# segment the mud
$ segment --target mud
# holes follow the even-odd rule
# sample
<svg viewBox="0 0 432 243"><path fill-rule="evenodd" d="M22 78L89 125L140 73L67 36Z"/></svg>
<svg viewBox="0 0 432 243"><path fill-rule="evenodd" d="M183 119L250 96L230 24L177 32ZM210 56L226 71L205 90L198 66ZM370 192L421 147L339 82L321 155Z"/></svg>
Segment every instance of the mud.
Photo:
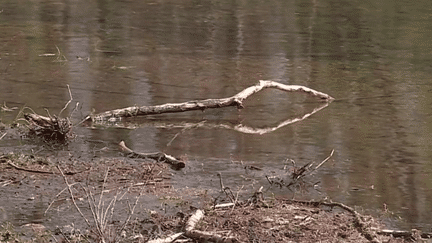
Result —
<svg viewBox="0 0 432 243"><path fill-rule="evenodd" d="M186 221L197 208L205 209L205 216L197 225L195 229L219 234L230 237L236 242L370 242L364 230L375 232L385 227L380 220L365 216L365 227L359 226L350 212L335 209L314 204L299 204L282 198L268 197L250 197L233 207L215 209L215 204L237 201L239 195L224 193L214 193L219 185L215 185L215 190L211 192L194 188L174 189L171 181L172 169L169 165L149 160L121 157L81 157L68 152L58 152L34 154L29 151L3 151L0 155L0 183L2 198L2 222L0 242L103 242L143 242L167 237L175 233L184 232ZM409 242L420 240L413 235L405 239L375 234L377 242ZM197 242L199 239L190 239L180 236L186 242ZM19 217L10 212L20 210L24 213ZM97 222L98 216L102 215L101 224ZM16 206L23 207L33 207L33 211ZM81 210L79 214L77 208Z"/></svg>

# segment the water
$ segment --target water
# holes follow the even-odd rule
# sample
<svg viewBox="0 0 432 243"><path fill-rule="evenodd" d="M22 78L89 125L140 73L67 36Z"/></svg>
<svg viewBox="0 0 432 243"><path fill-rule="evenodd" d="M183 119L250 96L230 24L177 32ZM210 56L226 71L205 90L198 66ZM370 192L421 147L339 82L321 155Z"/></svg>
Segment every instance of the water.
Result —
<svg viewBox="0 0 432 243"><path fill-rule="evenodd" d="M137 128L133 130L119 128L113 129L80 127L76 129L79 138L92 141L79 146L79 150L90 151L107 147L114 148L121 139L138 151L161 151L178 156L186 156L192 164L173 176L180 186L211 188L217 180L216 173L221 172L228 186L254 188L265 182L264 176L281 170L288 157L300 165L314 161L322 161L334 148L335 154L317 173L322 193L334 200L362 207L366 212L381 215L384 204L402 218L392 226L401 229L418 228L431 231L432 182L431 145L432 123L431 64L432 5L427 1L281 1L198 1L19 1L4 1L0 5L0 101L10 107L27 105L42 115L45 107L53 114L57 114L69 99L68 84L75 102L79 102L79 109L73 113L74 120L78 121L93 110L98 112L136 105L154 105L200 99L229 97L262 79L306 86L333 95L337 100L305 120L279 128L275 131L260 135L243 133L218 126L224 124L232 127L239 124L256 128L268 128L311 112L323 103L302 94L289 94L275 90L265 90L246 100L244 110L230 108L154 116L150 119L138 119L132 122ZM252 164L263 168L263 172L245 172L242 164ZM184 129L184 123L197 123L204 121L209 126ZM3 123L15 120L16 113L1 113ZM1 147L16 146L16 141L0 140Z"/></svg>

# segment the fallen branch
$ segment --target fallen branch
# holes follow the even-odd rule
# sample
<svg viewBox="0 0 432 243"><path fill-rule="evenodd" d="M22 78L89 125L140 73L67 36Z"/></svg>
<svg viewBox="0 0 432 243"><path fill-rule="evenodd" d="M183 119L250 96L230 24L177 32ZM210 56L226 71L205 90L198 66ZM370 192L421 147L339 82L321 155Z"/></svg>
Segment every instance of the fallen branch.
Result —
<svg viewBox="0 0 432 243"><path fill-rule="evenodd" d="M202 210L198 209L189 219L187 222L185 229L186 230L185 235L187 237L195 240L201 242L224 242L228 243L230 242L234 242L238 241L235 238L231 237L226 237L216 234L218 233L212 232L208 232L194 229L197 223L204 217L204 213Z"/></svg>
<svg viewBox="0 0 432 243"><path fill-rule="evenodd" d="M85 120L99 121L108 120L115 120L122 117L131 117L165 113L181 112L195 110L203 110L211 108L219 108L231 106L235 106L240 109L244 107L242 102L250 96L266 88L274 88L288 92L305 92L309 94L320 98L329 102L335 99L327 94L303 86L295 85L287 85L272 81L260 80L258 84L247 88L235 95L227 98L217 99L211 99L190 101L182 103L171 103L153 106L145 106L137 107L139 106L130 107L108 111L94 115L90 115L85 118Z"/></svg>
<svg viewBox="0 0 432 243"><path fill-rule="evenodd" d="M125 145L124 140L119 143L120 148L127 156L135 158L144 158L142 159L150 158L155 160L159 162L165 162L171 164L174 168L179 169L183 168L185 167L185 163L181 161L170 155L161 152L149 153L139 153L132 150Z"/></svg>
<svg viewBox="0 0 432 243"><path fill-rule="evenodd" d="M327 107L329 103L325 103L315 108L310 112L303 115L292 118L285 120L274 126L270 127L256 128L248 126L241 124L235 124L227 122L224 123L208 121L200 121L195 123L191 122L183 122L175 123L170 120L169 122L165 122L159 119L157 120L150 119L140 122L141 123L125 122L120 124L101 120L94 122L98 125L109 127L112 127L128 129L136 129L142 127L152 127L168 129L173 129L182 128L182 132L188 129L195 129L199 128L212 129L222 129L233 130L241 133L262 135L263 134L270 133L288 125L304 120L321 110Z"/></svg>

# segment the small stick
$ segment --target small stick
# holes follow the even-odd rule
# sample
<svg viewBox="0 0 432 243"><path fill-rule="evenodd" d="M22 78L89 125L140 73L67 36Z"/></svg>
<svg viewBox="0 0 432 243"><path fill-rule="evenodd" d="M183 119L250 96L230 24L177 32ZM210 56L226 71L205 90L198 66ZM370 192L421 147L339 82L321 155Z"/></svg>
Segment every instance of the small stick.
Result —
<svg viewBox="0 0 432 243"><path fill-rule="evenodd" d="M67 83L68 92L69 90L70 99L66 104L62 110L60 112L58 116L59 116L59 118L62 113L67 107L73 99L69 85Z"/></svg>
<svg viewBox="0 0 432 243"><path fill-rule="evenodd" d="M171 164L175 169L180 169L185 167L185 163L184 162L179 160L172 156L161 152L149 153L139 153L132 150L126 146L124 141L121 141L119 144L121 150L129 156L136 158L150 158L155 160L159 162L161 161L164 162Z"/></svg>
<svg viewBox="0 0 432 243"><path fill-rule="evenodd" d="M55 199L52 201L51 202L47 208L44 213L45 216L46 214L52 205L56 200ZM60 196L66 189L67 191L67 187L64 188L64 189L57 194L54 198L56 198ZM74 183L70 185L72 186L78 183Z"/></svg>
<svg viewBox="0 0 432 243"><path fill-rule="evenodd" d="M21 170L34 173L50 174L54 174L54 172L46 171L35 170L23 168L16 165L12 162L10 161L6 162L11 166L18 170Z"/></svg>
<svg viewBox="0 0 432 243"><path fill-rule="evenodd" d="M223 184L222 177L220 172L218 172L217 175L219 177L221 190L223 192L225 188Z"/></svg>
<svg viewBox="0 0 432 243"><path fill-rule="evenodd" d="M316 166L314 170L316 170L327 161L331 158L334 152L334 150L333 148L329 156L325 159L318 165Z"/></svg>
<svg viewBox="0 0 432 243"><path fill-rule="evenodd" d="M122 232L126 226L129 222L132 216L140 198L144 193L145 186L148 183L152 176L152 173L156 165L154 163L150 170L148 177L147 177L145 182L140 191L139 195L137 197L131 209L129 204L129 210L130 210L129 214L127 218L120 228L117 232ZM121 234L116 234L115 238L113 242L117 242L117 237Z"/></svg>

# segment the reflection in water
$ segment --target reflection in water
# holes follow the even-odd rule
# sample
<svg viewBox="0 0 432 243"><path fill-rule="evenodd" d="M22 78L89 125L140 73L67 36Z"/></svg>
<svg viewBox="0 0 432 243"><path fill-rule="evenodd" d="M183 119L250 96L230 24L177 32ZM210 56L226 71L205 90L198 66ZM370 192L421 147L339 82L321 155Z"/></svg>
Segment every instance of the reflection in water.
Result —
<svg viewBox="0 0 432 243"><path fill-rule="evenodd" d="M93 110L97 112L136 105L154 105L200 99L225 97L238 92L262 79L271 79L287 84L298 84L328 93L338 98L329 107L304 120L261 135L239 133L232 130L141 127L132 130L77 127L80 137L93 141L102 141L112 146L123 140L139 151L164 151L170 154L186 155L193 160L208 162L208 173L225 171L232 158L259 164L271 170L280 167L282 161L288 157L300 164L323 158L334 148L335 156L322 167L319 175L323 190L330 198L378 212L385 204L405 219L397 227L430 229L432 199L431 135L432 129L430 66L431 11L423 1L408 4L398 1L363 2L302 0L298 1L169 1L53 1L6 1L0 5L0 101L12 106L30 105L39 115L47 108L57 115L69 98L66 84L70 85L75 100L81 103L73 118L78 121ZM244 105L248 109L181 113L173 115L152 116L152 120L167 119L198 123L219 124L221 120L252 127L277 127L286 120L301 116L314 109L317 103L301 95L269 91L258 94ZM247 183L238 179L239 171L223 178L234 183ZM92 151L99 144L90 142L80 146L80 151ZM0 117L4 123L13 120L16 114L1 112ZM3 138L0 146L7 146ZM58 56L65 57L58 63Z"/></svg>

